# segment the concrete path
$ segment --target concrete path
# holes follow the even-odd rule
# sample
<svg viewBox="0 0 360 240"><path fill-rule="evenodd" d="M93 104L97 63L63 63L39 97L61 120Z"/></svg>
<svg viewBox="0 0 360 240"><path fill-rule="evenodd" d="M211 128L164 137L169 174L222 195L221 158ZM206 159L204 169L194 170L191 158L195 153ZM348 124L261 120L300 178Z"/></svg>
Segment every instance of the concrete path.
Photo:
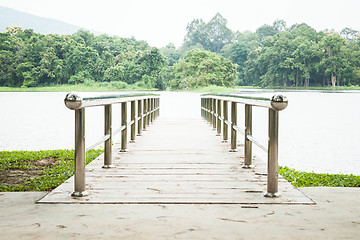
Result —
<svg viewBox="0 0 360 240"><path fill-rule="evenodd" d="M214 204L92 204L36 204L34 203L46 194L41 192L9 193L0 193L0 239L142 239L205 239L332 239L359 239L360 227L360 188L301 188L300 190L317 203L314 205L270 205Z"/></svg>

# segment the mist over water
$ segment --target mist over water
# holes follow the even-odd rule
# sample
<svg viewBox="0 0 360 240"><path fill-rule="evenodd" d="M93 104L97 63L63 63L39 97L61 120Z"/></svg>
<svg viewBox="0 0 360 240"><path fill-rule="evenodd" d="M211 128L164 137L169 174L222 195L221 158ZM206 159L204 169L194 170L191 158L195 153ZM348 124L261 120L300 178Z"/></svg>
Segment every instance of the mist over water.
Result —
<svg viewBox="0 0 360 240"><path fill-rule="evenodd" d="M313 91L306 91L302 92L281 92L288 97L289 105L285 110L280 112L279 153L279 164L307 171L337 173L351 173L360 175L360 150L359 146L360 140L360 111L357 105L360 101L360 91L336 93ZM66 93L62 92L48 93L0 93L0 150L29 150L74 148L74 111L67 109L63 101ZM184 118L200 118L200 93L173 92L160 92L161 97L160 104L160 117L177 119ZM92 107L86 109L86 140L88 144L102 136L104 131L103 122L104 114L103 107ZM268 109L253 107L253 135L266 145L267 139ZM113 125L116 129L120 124L120 105L113 105ZM262 91L246 90L243 94L270 97L275 93L271 91ZM239 103L238 108L239 113L238 120L241 127L244 123L243 106ZM254 154L266 161L266 155L254 145ZM114 141L119 141L121 135L117 135ZM238 139L242 142L243 136L239 135Z"/></svg>

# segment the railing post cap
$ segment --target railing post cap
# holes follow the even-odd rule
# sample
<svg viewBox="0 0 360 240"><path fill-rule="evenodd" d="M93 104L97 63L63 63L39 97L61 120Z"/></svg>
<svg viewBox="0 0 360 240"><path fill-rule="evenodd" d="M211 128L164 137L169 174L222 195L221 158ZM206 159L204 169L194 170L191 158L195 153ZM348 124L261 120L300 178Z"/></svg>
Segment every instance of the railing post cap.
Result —
<svg viewBox="0 0 360 240"><path fill-rule="evenodd" d="M285 109L288 105L288 101L287 97L281 94L275 94L271 99L271 105L275 110L280 111Z"/></svg>
<svg viewBox="0 0 360 240"><path fill-rule="evenodd" d="M76 94L77 93L69 92L65 97L64 102L66 106L67 107L72 110L76 110L77 109L81 106L83 98Z"/></svg>

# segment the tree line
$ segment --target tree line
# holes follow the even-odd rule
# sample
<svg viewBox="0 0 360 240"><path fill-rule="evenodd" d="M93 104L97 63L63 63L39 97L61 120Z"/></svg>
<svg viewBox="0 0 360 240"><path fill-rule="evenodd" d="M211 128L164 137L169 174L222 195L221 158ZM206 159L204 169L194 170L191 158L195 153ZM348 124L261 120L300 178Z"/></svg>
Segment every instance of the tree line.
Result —
<svg viewBox="0 0 360 240"><path fill-rule="evenodd" d="M209 85L230 86L239 85L269 87L284 86L339 86L360 84L360 39L358 31L348 28L343 29L340 33L328 30L318 31L305 24L297 24L287 27L286 22L278 19L271 25L263 25L255 31L234 32L227 27L227 20L218 13L208 23L199 18L191 21L187 26L183 44L178 49L171 43L160 49L150 46L144 41L138 41L133 38L123 38L105 35L96 36L88 31L81 30L71 35L39 34L30 29L23 30L19 27L12 27L0 34L0 86L19 87L29 87L68 84L89 84L96 83L107 84L117 88L124 88L131 83L144 88L173 89L186 89Z"/></svg>
<svg viewBox="0 0 360 240"><path fill-rule="evenodd" d="M265 87L288 86L304 87L315 86L339 86L360 85L360 32L349 28L344 28L340 33L330 30L318 31L304 23L300 24L295 24L289 27L284 20L275 20L272 25L262 25L254 32L249 31L235 32L227 27L227 20L218 13L207 23L200 19L196 19L189 23L183 45L178 49L171 43L161 50L168 60L168 68L178 69L183 57L190 50L195 49L212 52L229 60L236 65L237 75L235 81L236 85L257 86Z"/></svg>
<svg viewBox="0 0 360 240"><path fill-rule="evenodd" d="M23 30L19 27L11 27L5 32L0 34L0 86L17 87L30 87L67 84L78 84L80 83L91 84L95 82L106 83L118 88L124 88L129 84L136 84L144 88L164 88L163 83L159 81L159 75L165 64L166 59L158 48L152 48L144 41L138 41L133 38L122 38L104 35L97 36L85 30L80 30L71 35L59 35L51 34L45 35L37 33L30 29Z"/></svg>

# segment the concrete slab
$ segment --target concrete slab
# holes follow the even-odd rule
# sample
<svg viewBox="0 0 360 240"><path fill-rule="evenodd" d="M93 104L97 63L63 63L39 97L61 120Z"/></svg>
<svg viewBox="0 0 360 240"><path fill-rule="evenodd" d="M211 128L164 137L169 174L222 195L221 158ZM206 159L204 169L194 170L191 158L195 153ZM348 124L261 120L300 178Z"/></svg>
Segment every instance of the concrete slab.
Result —
<svg viewBox="0 0 360 240"><path fill-rule="evenodd" d="M358 239L360 228L360 188L299 188L302 192L315 201L317 205L261 205L223 204L104 204L36 204L34 203L47 193L40 192L10 193L0 193L0 239L127 239L207 239L339 239Z"/></svg>

